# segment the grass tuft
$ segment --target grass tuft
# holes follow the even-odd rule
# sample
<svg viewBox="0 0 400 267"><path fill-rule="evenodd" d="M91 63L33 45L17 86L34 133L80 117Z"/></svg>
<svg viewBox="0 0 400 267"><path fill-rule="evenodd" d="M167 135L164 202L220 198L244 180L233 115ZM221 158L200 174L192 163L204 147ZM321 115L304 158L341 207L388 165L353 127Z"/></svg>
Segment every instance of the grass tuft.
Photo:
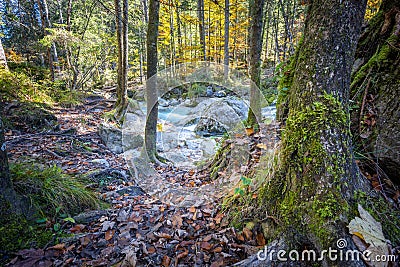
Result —
<svg viewBox="0 0 400 267"><path fill-rule="evenodd" d="M53 216L56 212L60 211L67 214L76 214L86 209L95 209L99 208L99 200L93 192L87 190L78 178L64 174L60 168L56 166L45 168L39 165L11 164L10 169L13 182L16 191L21 195L26 196L41 215L46 217Z"/></svg>

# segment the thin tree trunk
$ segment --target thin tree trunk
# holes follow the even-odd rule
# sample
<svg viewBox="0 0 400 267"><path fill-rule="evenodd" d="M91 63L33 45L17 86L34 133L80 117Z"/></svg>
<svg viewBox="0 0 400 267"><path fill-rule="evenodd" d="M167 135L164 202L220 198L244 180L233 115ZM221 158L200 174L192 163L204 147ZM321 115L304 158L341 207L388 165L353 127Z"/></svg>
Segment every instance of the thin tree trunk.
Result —
<svg viewBox="0 0 400 267"><path fill-rule="evenodd" d="M183 46L182 39L181 21L180 14L179 1L176 1L175 4L177 8L176 8L177 26L177 32L178 50L178 57L177 61L178 63L182 63L184 60L183 61L182 48L182 44Z"/></svg>
<svg viewBox="0 0 400 267"><path fill-rule="evenodd" d="M258 125L261 120L261 103L260 101L261 97L259 88L260 86L260 70L261 60L260 62L262 47L262 40L263 18L263 14L264 0L251 0L249 5L250 15L251 23L250 21L249 38L249 53L250 75L252 82L250 90L250 108L248 114L248 124L254 127L254 128L258 128Z"/></svg>
<svg viewBox="0 0 400 267"><path fill-rule="evenodd" d="M200 42L201 50L201 59L204 61L206 61L206 48L205 37L204 18L204 0L198 0L198 11L199 29Z"/></svg>
<svg viewBox="0 0 400 267"><path fill-rule="evenodd" d="M123 35L122 40L122 46L123 50L122 57L123 64L122 65L123 68L122 73L122 87L121 87L118 95L117 95L120 100L119 115L123 115L128 104L127 92L128 82L128 27L128 0L123 0L123 22L122 27L123 25L122 32Z"/></svg>
<svg viewBox="0 0 400 267"><path fill-rule="evenodd" d="M225 32L224 49L224 78L226 79L228 78L229 70L229 16L230 18L229 11L229 6L230 8L229 0L225 0L225 21L224 28Z"/></svg>
<svg viewBox="0 0 400 267"><path fill-rule="evenodd" d="M59 72L60 70L60 68L58 64L58 55L56 46L54 42L53 42L51 46L52 52L53 52L53 56L52 60L56 71ZM44 17L46 21L46 26L49 28L53 27L52 26L49 16L48 6L47 4L47 0L41 0L44 2L42 3L43 7Z"/></svg>
<svg viewBox="0 0 400 267"><path fill-rule="evenodd" d="M7 59L6 58L3 46L0 38L0 66L1 66L6 69L8 69Z"/></svg>
<svg viewBox="0 0 400 267"><path fill-rule="evenodd" d="M118 59L117 64L117 92L121 92L122 89L123 91L123 73L124 69L123 56L123 28L122 24L123 22L122 13L122 9L120 0L114 0L115 9L116 21L117 44ZM122 98L121 100L118 96L117 98L116 107L117 107L121 104Z"/></svg>
<svg viewBox="0 0 400 267"><path fill-rule="evenodd" d="M147 81L146 85L147 107L147 118L145 130L145 147L149 161L156 162L156 134L158 115L158 106L157 83L157 79L156 75L157 73L158 53L157 49L159 17L159 12L160 2L157 0L150 0L149 5L149 20L147 34Z"/></svg>

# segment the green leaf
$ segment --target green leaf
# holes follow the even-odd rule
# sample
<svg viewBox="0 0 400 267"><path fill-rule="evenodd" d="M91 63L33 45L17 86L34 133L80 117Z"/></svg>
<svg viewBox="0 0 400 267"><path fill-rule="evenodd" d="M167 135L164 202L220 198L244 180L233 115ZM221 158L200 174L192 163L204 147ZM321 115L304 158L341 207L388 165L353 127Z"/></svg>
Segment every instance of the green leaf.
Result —
<svg viewBox="0 0 400 267"><path fill-rule="evenodd" d="M243 184L243 185L247 186L251 185L251 180L252 182L251 178L248 178L244 176L240 176L242 177L240 178Z"/></svg>
<svg viewBox="0 0 400 267"><path fill-rule="evenodd" d="M40 224L41 223L45 223L47 220L47 218L39 218L41 219L37 219L36 222L36 223Z"/></svg>
<svg viewBox="0 0 400 267"><path fill-rule="evenodd" d="M59 231L61 229L61 225L58 223L56 223L56 225L55 223L53 227L54 231L58 232L56 231Z"/></svg>
<svg viewBox="0 0 400 267"><path fill-rule="evenodd" d="M243 196L244 194L244 190L241 188L235 188L234 192L235 194L239 194Z"/></svg>
<svg viewBox="0 0 400 267"><path fill-rule="evenodd" d="M67 222L76 223L74 219L72 217L69 217L62 219Z"/></svg>

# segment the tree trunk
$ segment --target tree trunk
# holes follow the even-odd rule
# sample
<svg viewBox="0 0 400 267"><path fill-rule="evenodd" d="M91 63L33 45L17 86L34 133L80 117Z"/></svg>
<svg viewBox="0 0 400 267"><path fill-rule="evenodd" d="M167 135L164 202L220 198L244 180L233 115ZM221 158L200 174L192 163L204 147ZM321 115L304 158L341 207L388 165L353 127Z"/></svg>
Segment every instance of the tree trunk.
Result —
<svg viewBox="0 0 400 267"><path fill-rule="evenodd" d="M360 108L352 110L352 130L358 143L360 143L360 150L376 164L370 164L370 173L378 172L379 176L383 175L381 168L396 184L400 185L400 155L399 151L400 143L400 106L399 102L400 94L400 5L400 1L384 0L381 4L380 10L369 22L365 31L360 38L356 54L356 63L352 78L351 90L352 98Z"/></svg>
<svg viewBox="0 0 400 267"><path fill-rule="evenodd" d="M263 14L264 0L251 0L249 4L250 21L249 36L249 53L250 75L252 82L250 90L250 108L248 114L248 124L258 129L258 125L261 120L261 104L260 100L261 98L259 89L260 85L260 74L261 60L260 62L262 47L262 40L263 18Z"/></svg>
<svg viewBox="0 0 400 267"><path fill-rule="evenodd" d="M128 5L127 0L123 0L123 6L122 8L120 0L114 0L115 7L116 21L116 25L118 48L118 65L117 69L118 73L117 84L117 100L115 105L116 111L116 117L119 121L123 115L128 103L127 98L127 79L128 57Z"/></svg>
<svg viewBox="0 0 400 267"><path fill-rule="evenodd" d="M7 59L6 58L3 46L0 38L0 66L1 66L6 69L8 69Z"/></svg>
<svg viewBox="0 0 400 267"><path fill-rule="evenodd" d="M205 37L204 18L204 0L198 0L198 14L199 26L200 44L201 48L201 52L200 57L201 55L201 60L206 61L206 48Z"/></svg>
<svg viewBox="0 0 400 267"><path fill-rule="evenodd" d="M176 8L177 26L177 32L178 50L178 57L177 62L180 63L184 62L184 58L182 50L183 50L182 36L181 23L181 19L180 10L179 1L175 1Z"/></svg>
<svg viewBox="0 0 400 267"><path fill-rule="evenodd" d="M43 10L43 14L45 19L45 23L46 27L51 28L52 26L49 16L48 6L47 4L47 0L42 0ZM58 55L56 46L54 42L51 44L51 48L53 55L52 62L55 69L59 74L60 68L58 64Z"/></svg>
<svg viewBox="0 0 400 267"><path fill-rule="evenodd" d="M226 79L228 78L229 70L229 9L230 3L229 5L229 0L225 0L225 22L224 26L225 34L224 32L225 37L224 44L224 78Z"/></svg>
<svg viewBox="0 0 400 267"><path fill-rule="evenodd" d="M158 35L159 15L159 8L160 4L158 0L150 0L149 5L149 19L146 42L147 40L147 80L146 84L147 118L145 130L145 148L150 161L155 162L156 160L156 134L158 115L158 105L157 84L157 80L156 76L157 72L158 55L157 48Z"/></svg>
<svg viewBox="0 0 400 267"><path fill-rule="evenodd" d="M281 223L276 226L271 220L264 229L275 229L268 234L284 233L288 245L300 249L306 247L315 249L320 252L334 246L337 239L345 237L350 247L354 245L347 233L346 226L350 219L353 209L351 202L355 191L365 189L365 184L354 162L349 125L349 98L350 76L356 46L366 6L366 1L345 0L341 1L314 0L310 6L306 20L303 43L299 46L297 59L294 64L294 77L288 93L289 112L283 132L275 174L262 190L261 198L270 218L274 218ZM322 263L323 266L359 266L360 262L328 262L326 258Z"/></svg>
<svg viewBox="0 0 400 267"><path fill-rule="evenodd" d="M15 213L20 215L23 211L22 206L22 202L17 195L13 188L12 183L10 176L8 161L4 134L4 130L2 120L0 115L0 218L7 218L9 214Z"/></svg>
<svg viewBox="0 0 400 267"><path fill-rule="evenodd" d="M122 68L123 68L122 73L122 86L118 92L117 91L117 96L120 101L119 110L120 116L124 114L126 109L128 105L127 91L128 83L128 63L129 65L128 58L128 4L128 0L123 0L123 26L122 30L123 36L122 42L123 40L122 48L123 46L122 61L123 61Z"/></svg>

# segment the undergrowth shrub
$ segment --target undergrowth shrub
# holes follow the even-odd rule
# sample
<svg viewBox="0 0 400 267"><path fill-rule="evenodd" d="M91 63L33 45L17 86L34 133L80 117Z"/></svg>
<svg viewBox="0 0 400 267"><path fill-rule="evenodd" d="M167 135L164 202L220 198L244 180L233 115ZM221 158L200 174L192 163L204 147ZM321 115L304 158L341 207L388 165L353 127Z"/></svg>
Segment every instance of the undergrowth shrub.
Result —
<svg viewBox="0 0 400 267"><path fill-rule="evenodd" d="M99 207L99 202L94 192L87 190L79 178L62 173L62 170L56 166L46 168L39 165L29 165L21 163L17 164L11 164L10 168L13 184L16 191L21 195L26 196L41 216L52 217L57 209L67 214L76 214L86 209L95 209Z"/></svg>

